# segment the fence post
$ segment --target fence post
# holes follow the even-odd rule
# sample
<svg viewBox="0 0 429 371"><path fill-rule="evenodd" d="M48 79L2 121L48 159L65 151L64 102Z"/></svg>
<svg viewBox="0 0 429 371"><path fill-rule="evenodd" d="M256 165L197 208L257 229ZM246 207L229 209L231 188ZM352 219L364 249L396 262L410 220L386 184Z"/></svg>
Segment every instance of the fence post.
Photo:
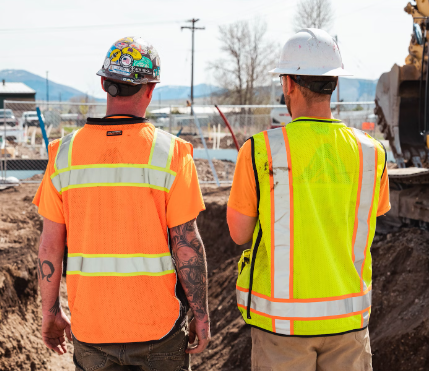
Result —
<svg viewBox="0 0 429 371"><path fill-rule="evenodd" d="M198 118L193 109L193 108L192 104L190 107L191 109L191 113L194 117L195 119L195 123L200 134L201 139L204 147L205 148L207 157L217 186L220 187L220 183L215 169L209 154L202 130L199 123Z"/></svg>
<svg viewBox="0 0 429 371"><path fill-rule="evenodd" d="M49 156L48 149L49 142L48 137L46 131L44 122L42 118L41 112L39 107L36 107L36 109L42 133L45 143L47 153Z"/></svg>

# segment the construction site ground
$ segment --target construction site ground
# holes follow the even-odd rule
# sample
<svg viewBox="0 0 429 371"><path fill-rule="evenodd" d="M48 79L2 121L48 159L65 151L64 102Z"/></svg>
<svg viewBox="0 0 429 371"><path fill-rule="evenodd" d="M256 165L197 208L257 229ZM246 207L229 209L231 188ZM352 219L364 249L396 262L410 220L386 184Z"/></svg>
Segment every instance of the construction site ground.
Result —
<svg viewBox="0 0 429 371"><path fill-rule="evenodd" d="M373 356L374 371L429 370L429 232L414 228L402 227L385 217L381 217L372 249L373 263L373 304L369 329ZM42 229L42 219L37 213L37 209L31 202L38 184L27 184L0 192L0 371L37 370L75 370L72 361L73 344L68 344L68 353L60 357L44 346L40 334L41 314L37 283L37 268L36 261L39 235ZM198 223L207 253L209 276L209 301L212 329L212 340L208 348L203 354L192 357L192 369L196 371L220 370L225 371L250 370L250 357L251 347L250 328L245 325L236 307L235 286L237 261L244 247L235 245L229 236L226 220L226 205L230 190L229 186L217 188L213 185L202 185L207 210L199 214ZM226 179L226 167L231 180L233 172L233 164L215 160L215 166L221 179ZM198 160L196 162L201 181L213 181L206 161ZM61 301L68 314L65 279L61 291Z"/></svg>

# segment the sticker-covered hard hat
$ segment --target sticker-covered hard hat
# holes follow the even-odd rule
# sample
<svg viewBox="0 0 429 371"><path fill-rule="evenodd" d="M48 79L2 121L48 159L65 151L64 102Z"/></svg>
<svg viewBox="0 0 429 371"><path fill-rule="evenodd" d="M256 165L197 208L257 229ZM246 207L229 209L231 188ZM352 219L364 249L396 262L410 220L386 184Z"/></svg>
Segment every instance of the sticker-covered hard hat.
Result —
<svg viewBox="0 0 429 371"><path fill-rule="evenodd" d="M115 42L108 51L102 67L96 74L115 81L131 83L135 85L160 82L160 58L155 48L149 43L139 37L125 37Z"/></svg>

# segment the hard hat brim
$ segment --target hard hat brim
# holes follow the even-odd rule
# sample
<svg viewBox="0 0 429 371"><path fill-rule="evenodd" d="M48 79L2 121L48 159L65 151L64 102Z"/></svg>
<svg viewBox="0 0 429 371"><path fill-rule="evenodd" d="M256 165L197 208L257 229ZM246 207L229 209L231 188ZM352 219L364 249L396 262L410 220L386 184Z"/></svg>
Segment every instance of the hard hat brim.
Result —
<svg viewBox="0 0 429 371"><path fill-rule="evenodd" d="M117 74L111 74L102 69L100 69L96 74L96 75L105 77L113 81L124 83L124 81L123 80L119 78ZM148 77L146 78L148 79L147 83L160 83L160 80L155 79ZM127 80L126 82L133 85L141 85L142 83L135 82L129 81ZM122 76L125 78L127 78L127 76Z"/></svg>
<svg viewBox="0 0 429 371"><path fill-rule="evenodd" d="M274 75L295 75L318 76L332 76L336 77L341 76L353 76L353 74L342 68L332 69L311 69L289 68L276 68L268 72Z"/></svg>

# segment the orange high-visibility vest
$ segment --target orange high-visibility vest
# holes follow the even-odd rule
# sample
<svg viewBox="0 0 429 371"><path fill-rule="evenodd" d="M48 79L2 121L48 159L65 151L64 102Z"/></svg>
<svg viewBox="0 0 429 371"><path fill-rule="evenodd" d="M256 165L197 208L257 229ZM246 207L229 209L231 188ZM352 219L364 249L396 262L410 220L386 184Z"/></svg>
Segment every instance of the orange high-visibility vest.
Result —
<svg viewBox="0 0 429 371"><path fill-rule="evenodd" d="M84 128L62 138L55 146L55 171L51 176L52 184L62 196L68 243L67 282L72 331L78 340L89 343L117 343L151 341L164 338L183 321L188 305L177 277L168 242L166 214L166 200L182 163L183 157L193 151L191 145L166 132L156 129L145 120L125 118L116 128L114 119L108 129L95 119L89 120ZM124 157L132 158L134 162L124 161Z"/></svg>

